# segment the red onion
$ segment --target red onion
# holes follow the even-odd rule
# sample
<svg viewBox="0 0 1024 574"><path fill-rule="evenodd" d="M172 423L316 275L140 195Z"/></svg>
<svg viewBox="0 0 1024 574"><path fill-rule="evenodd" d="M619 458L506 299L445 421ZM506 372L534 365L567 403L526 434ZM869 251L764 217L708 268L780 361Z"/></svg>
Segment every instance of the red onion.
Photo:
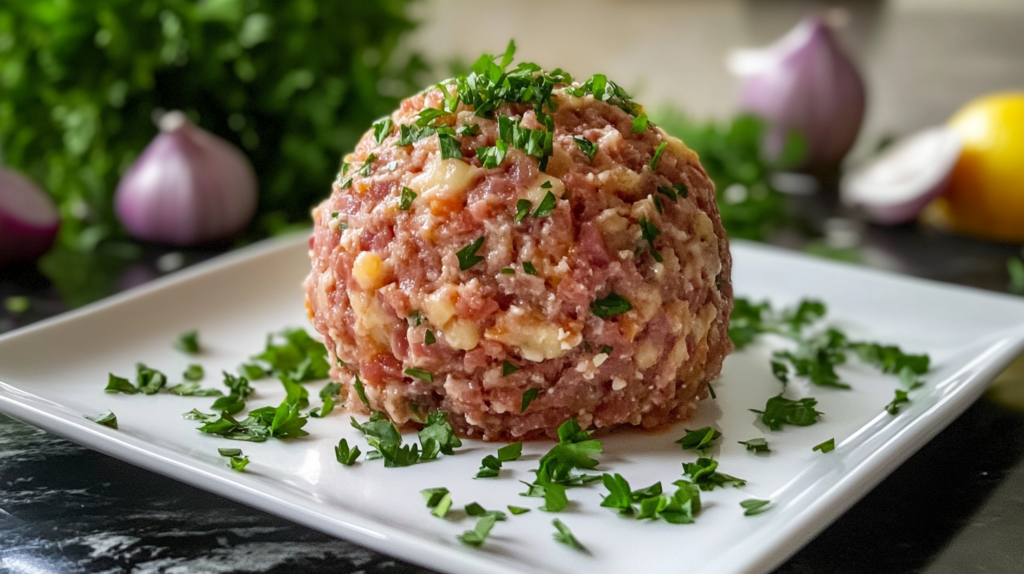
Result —
<svg viewBox="0 0 1024 574"><path fill-rule="evenodd" d="M257 199L257 186L254 171L248 159L234 146L192 124L182 112L172 111L162 116L158 123L161 132L147 147L119 183L115 197L115 208L120 221L134 237L155 242L187 246L229 239L244 229L254 215Z"/></svg>
<svg viewBox="0 0 1024 574"><path fill-rule="evenodd" d="M54 204L47 194L32 182L17 173L0 168L0 268L16 262L32 262L47 251L54 241L59 225L59 214Z"/></svg>
<svg viewBox="0 0 1024 574"><path fill-rule="evenodd" d="M865 105L865 91L861 77L854 65L839 46L830 29L819 15L806 18L785 36L766 49L737 51L730 60L730 66L736 74L745 78L741 94L741 107L767 120L770 125L764 148L767 159L776 159L782 154L788 133L794 132L805 137L807 153L802 167L809 170L835 167L854 144L863 118Z"/></svg>
<svg viewBox="0 0 1024 574"><path fill-rule="evenodd" d="M841 192L844 203L861 209L869 220L877 223L891 225L906 223L914 219L929 202L943 192L962 150L962 141L958 134L946 127L933 127L902 139L860 168L844 177L841 186Z"/></svg>

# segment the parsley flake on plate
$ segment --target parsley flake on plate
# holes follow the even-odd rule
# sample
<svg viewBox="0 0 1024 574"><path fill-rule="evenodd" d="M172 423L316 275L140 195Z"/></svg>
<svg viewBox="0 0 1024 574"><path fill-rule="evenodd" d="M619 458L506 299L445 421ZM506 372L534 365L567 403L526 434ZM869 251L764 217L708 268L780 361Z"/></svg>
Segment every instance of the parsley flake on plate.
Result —
<svg viewBox="0 0 1024 574"><path fill-rule="evenodd" d="M587 552L587 550L575 537L569 528L557 518L552 521L552 523L557 530L553 536L556 541L572 548L583 552Z"/></svg>
<svg viewBox="0 0 1024 574"><path fill-rule="evenodd" d="M473 530L468 530L456 538L465 545L473 547L480 547L486 540L498 519L495 514L485 514L479 518Z"/></svg>
<svg viewBox="0 0 1024 574"><path fill-rule="evenodd" d="M738 441L738 443L744 445L747 451L758 453L766 453L771 452L767 440L763 438L755 438L745 441Z"/></svg>
<svg viewBox="0 0 1024 574"><path fill-rule="evenodd" d="M511 514L516 515L520 515L531 511L529 508L520 507L511 505L506 505Z"/></svg>
<svg viewBox="0 0 1024 574"><path fill-rule="evenodd" d="M360 450L358 446L350 447L346 439L342 438L337 446L334 447L337 461L345 466L349 466L353 465L361 454Z"/></svg>
<svg viewBox="0 0 1024 574"><path fill-rule="evenodd" d="M230 458L229 461L230 467L234 470L239 472L243 472L245 468L249 463L250 461L248 456L242 457L235 456Z"/></svg>
<svg viewBox="0 0 1024 574"><path fill-rule="evenodd" d="M750 411L761 415L762 422L772 430L780 430L787 424L797 426L809 426L815 424L823 413L819 412L814 408L817 403L816 399L809 397L797 400L788 399L780 395L769 398L763 411L752 409Z"/></svg>
<svg viewBox="0 0 1024 574"><path fill-rule="evenodd" d="M515 442L498 449L497 455L487 455L481 463L481 467L475 478L492 478L498 476L503 463L518 460L522 454L522 442Z"/></svg>
<svg viewBox="0 0 1024 574"><path fill-rule="evenodd" d="M764 512L770 509L771 500L747 499L739 503L742 508L744 508L744 516L753 516Z"/></svg>
<svg viewBox="0 0 1024 574"><path fill-rule="evenodd" d="M178 337L174 343L174 348L188 354L196 354L200 353L199 335L198 330L189 330L179 334Z"/></svg>
<svg viewBox="0 0 1024 574"><path fill-rule="evenodd" d="M205 375L203 367L198 364L189 364L184 372L182 376L185 380L193 382L202 380Z"/></svg>
<svg viewBox="0 0 1024 574"><path fill-rule="evenodd" d="M136 363L136 385L141 392L147 395L153 395L160 391L167 383L167 378L162 372L148 367L141 363Z"/></svg>
<svg viewBox="0 0 1024 574"><path fill-rule="evenodd" d="M899 413L901 408L901 404L910 402L907 391L900 389L896 389L894 398L885 408L888 413L892 415L895 415Z"/></svg>
<svg viewBox="0 0 1024 574"><path fill-rule="evenodd" d="M722 433L713 427L710 426L695 430L686 429L685 436L674 442L680 445L683 450L693 450L705 452L714 446L715 441L722 436Z"/></svg>
<svg viewBox="0 0 1024 574"><path fill-rule="evenodd" d="M835 448L835 438L831 438L813 447L812 446L812 451L819 451L824 454L833 451Z"/></svg>
<svg viewBox="0 0 1024 574"><path fill-rule="evenodd" d="M85 416L87 419L103 426L118 430L118 423L116 415L109 411L107 413L96 417Z"/></svg>
<svg viewBox="0 0 1024 574"><path fill-rule="evenodd" d="M696 462L690 463L683 463L684 473L692 478L694 484L704 491L709 491L713 490L717 487L732 486L738 488L746 484L745 480L729 475L717 472L718 462L711 458L701 457Z"/></svg>
<svg viewBox="0 0 1024 574"><path fill-rule="evenodd" d="M420 493L426 501L426 506L432 510L430 513L439 518L444 518L452 505L452 498L449 489L442 487L430 488L421 490Z"/></svg>
<svg viewBox="0 0 1024 574"><path fill-rule="evenodd" d="M108 393L120 393L132 395L141 392L128 379L114 375L113 373L108 373L108 383L104 390Z"/></svg>
<svg viewBox="0 0 1024 574"><path fill-rule="evenodd" d="M368 399L363 384L360 379L358 373L354 377L353 387L354 387L356 391L359 398L364 405L368 407L369 405Z"/></svg>

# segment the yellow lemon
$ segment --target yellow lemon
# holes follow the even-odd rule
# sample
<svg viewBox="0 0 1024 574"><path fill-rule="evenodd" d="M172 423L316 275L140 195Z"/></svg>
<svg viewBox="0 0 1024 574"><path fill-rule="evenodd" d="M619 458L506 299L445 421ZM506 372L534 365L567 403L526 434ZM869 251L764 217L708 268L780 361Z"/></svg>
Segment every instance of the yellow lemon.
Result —
<svg viewBox="0 0 1024 574"><path fill-rule="evenodd" d="M952 173L949 186L942 196L934 201L925 212L925 220L955 232L984 239L1007 242L1024 242L1024 92L989 95L970 102L951 118L949 125L963 139L963 151Z"/></svg>

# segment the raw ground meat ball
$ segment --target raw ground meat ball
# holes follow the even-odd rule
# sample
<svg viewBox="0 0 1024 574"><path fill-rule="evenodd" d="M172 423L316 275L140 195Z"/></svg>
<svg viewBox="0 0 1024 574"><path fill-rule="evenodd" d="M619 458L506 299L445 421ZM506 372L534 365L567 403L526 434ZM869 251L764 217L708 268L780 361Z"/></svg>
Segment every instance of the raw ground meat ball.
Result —
<svg viewBox="0 0 1024 574"><path fill-rule="evenodd" d="M567 82L567 76L527 67L516 81L540 87L531 92L486 92L487 74L459 78L407 99L388 121L378 122L349 155L329 197L313 211L312 270L305 284L309 317L324 338L333 366L330 377L341 383L347 409L368 412L353 386L359 376L371 409L386 413L396 424L417 424L435 409L445 412L459 435L495 441L555 437L558 426L573 417L585 429L633 425L650 429L688 418L733 348L726 331L732 306L729 248L714 199L714 190L695 153L646 119L620 88L598 76L583 84Z"/></svg>

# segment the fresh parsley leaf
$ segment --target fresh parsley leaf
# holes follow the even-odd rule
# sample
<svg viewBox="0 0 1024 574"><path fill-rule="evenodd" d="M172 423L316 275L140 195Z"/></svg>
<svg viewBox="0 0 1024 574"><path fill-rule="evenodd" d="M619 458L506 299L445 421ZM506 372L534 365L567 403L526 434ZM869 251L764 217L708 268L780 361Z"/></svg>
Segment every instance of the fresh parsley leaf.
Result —
<svg viewBox="0 0 1024 574"><path fill-rule="evenodd" d="M168 388L168 391L173 394L180 396L200 396L205 397L214 396L218 397L224 395L219 389L200 388L200 383L196 382L189 382L176 385Z"/></svg>
<svg viewBox="0 0 1024 574"><path fill-rule="evenodd" d="M545 512L557 513L562 511L568 507L568 499L566 493L566 487L561 484L550 483L541 485L545 502L539 509Z"/></svg>
<svg viewBox="0 0 1024 574"><path fill-rule="evenodd" d="M257 380L267 376L267 371L262 367L258 365L250 363L243 363L236 368L241 375L249 380Z"/></svg>
<svg viewBox="0 0 1024 574"><path fill-rule="evenodd" d="M649 166L652 172L655 172L659 163L663 153L667 146L667 142L663 141L657 146L653 155L649 163Z"/></svg>
<svg viewBox="0 0 1024 574"><path fill-rule="evenodd" d="M249 464L250 461L248 456L242 457L235 456L230 458L229 463L231 468L236 471L240 472L244 472L245 467Z"/></svg>
<svg viewBox="0 0 1024 574"><path fill-rule="evenodd" d="M579 148L587 157L589 162L593 162L595 156L598 149L598 143L591 142L587 139L582 137L574 137L575 142Z"/></svg>
<svg viewBox="0 0 1024 574"><path fill-rule="evenodd" d="M399 208L402 211L407 211L411 208L412 202L416 199L417 195L413 190L407 187L403 186L401 192Z"/></svg>
<svg viewBox="0 0 1024 574"><path fill-rule="evenodd" d="M533 400L537 398L539 391L536 387L532 387L523 392L521 403L521 413L525 412ZM504 362L503 365L503 376L505 376L504 373ZM520 370L517 367L516 370Z"/></svg>
<svg viewBox="0 0 1024 574"><path fill-rule="evenodd" d="M500 273L506 275L514 275L516 271L512 268L502 268L501 270L500 268Z"/></svg>
<svg viewBox="0 0 1024 574"><path fill-rule="evenodd" d="M504 377L514 373L520 370L519 368L505 359L502 363L502 377Z"/></svg>
<svg viewBox="0 0 1024 574"><path fill-rule="evenodd" d="M254 360L267 364L269 373L278 376L285 374L297 382L303 382L328 378L330 367L327 358L327 351L323 343L314 339L302 328L290 328L277 333L268 334L264 351L258 355L252 356Z"/></svg>
<svg viewBox="0 0 1024 574"><path fill-rule="evenodd" d="M368 177L371 175L372 165L373 161L375 161L377 157L375 153L370 153L365 159L363 164L356 172L359 176L364 177Z"/></svg>
<svg viewBox="0 0 1024 574"><path fill-rule="evenodd" d="M658 192L666 196L674 202L678 202L678 195L674 188L666 186L660 186L656 187Z"/></svg>
<svg viewBox="0 0 1024 574"><path fill-rule="evenodd" d="M203 379L205 375L203 367L198 364L189 364L182 376L186 381L199 381Z"/></svg>
<svg viewBox="0 0 1024 574"><path fill-rule="evenodd" d="M721 433L716 428L708 426L697 430L686 430L685 436L676 441L676 444L680 444L683 450L693 450L705 452L714 446L714 442L721 437Z"/></svg>
<svg viewBox="0 0 1024 574"><path fill-rule="evenodd" d="M436 337L432 331L429 329L425 331L424 338L424 345L430 345L436 343Z"/></svg>
<svg viewBox="0 0 1024 574"><path fill-rule="evenodd" d="M709 381L706 385L707 389L712 400L718 399L715 391L713 387Z"/></svg>
<svg viewBox="0 0 1024 574"><path fill-rule="evenodd" d="M907 354L897 346L863 342L855 342L850 344L853 349L862 360L879 368L886 373L900 373L905 367L917 375L925 374L929 369L930 357L925 354L919 355Z"/></svg>
<svg viewBox="0 0 1024 574"><path fill-rule="evenodd" d="M582 431L575 419L571 419L558 428L559 443L539 460L539 468L535 470L538 484L547 485L552 483L575 486L581 483L581 478L572 472L577 469L588 470L595 468L599 463L589 455L601 453L603 449L600 441L588 438L593 431ZM596 475L594 480L601 480Z"/></svg>
<svg viewBox="0 0 1024 574"><path fill-rule="evenodd" d="M523 442L514 442L516 443L511 443L503 447L499 448L497 455L498 459L502 462L508 462L518 460L522 454Z"/></svg>
<svg viewBox="0 0 1024 574"><path fill-rule="evenodd" d="M454 449L462 446L461 440L455 433L449 422L445 413L440 411L435 411L429 414L423 429L417 434L426 451L426 443L429 441L436 441L438 452L448 455L454 455ZM429 458L436 458L436 453L435 455Z"/></svg>
<svg viewBox="0 0 1024 574"><path fill-rule="evenodd" d="M917 375L911 367L906 365L899 371L898 376L901 383L908 391L921 387L924 383L919 379Z"/></svg>
<svg viewBox="0 0 1024 574"><path fill-rule="evenodd" d="M358 446L350 447L346 439L342 438L334 449L335 451L337 461L342 464L348 466L353 465L361 454L360 450Z"/></svg>
<svg viewBox="0 0 1024 574"><path fill-rule="evenodd" d="M498 477L502 464L498 458L492 455L487 455L481 462L481 466L474 478L493 478Z"/></svg>
<svg viewBox="0 0 1024 574"><path fill-rule="evenodd" d="M388 137L393 129L393 121L389 116L376 122L372 125L374 141L379 145L383 142L386 137Z"/></svg>
<svg viewBox="0 0 1024 574"><path fill-rule="evenodd" d="M739 503L742 508L744 508L744 516L753 516L764 512L770 509L771 500L747 499Z"/></svg>
<svg viewBox="0 0 1024 574"><path fill-rule="evenodd" d="M552 523L557 531L553 536L556 541L569 547L580 551L587 552L586 548L577 540L571 531L566 525L556 518Z"/></svg>
<svg viewBox="0 0 1024 574"><path fill-rule="evenodd" d="M235 448L218 448L218 452L220 456L227 457L241 456L243 453L241 449Z"/></svg>
<svg viewBox="0 0 1024 574"><path fill-rule="evenodd" d="M245 399L254 391L249 382L245 377L237 377L225 371L222 371L223 379L223 384L230 390L230 394Z"/></svg>
<svg viewBox="0 0 1024 574"><path fill-rule="evenodd" d="M635 117L632 126L631 133L636 134L642 133L647 131L649 122L648 117L644 114Z"/></svg>
<svg viewBox="0 0 1024 574"><path fill-rule="evenodd" d="M197 330L189 330L179 334L178 337L174 343L174 348L188 354L198 354L200 351L200 346L198 338L199 334Z"/></svg>
<svg viewBox="0 0 1024 574"><path fill-rule="evenodd" d="M160 391L167 383L167 378L162 372L152 369L141 363L136 363L136 385L140 391L147 395L153 395Z"/></svg>
<svg viewBox="0 0 1024 574"><path fill-rule="evenodd" d="M476 517L491 515L495 516L496 520L503 521L507 519L507 517L504 512L493 510L487 510L481 505L475 502L473 502L465 506L466 515Z"/></svg>
<svg viewBox="0 0 1024 574"><path fill-rule="evenodd" d="M411 145L415 142L434 134L434 130L430 127L422 127L411 125L399 125L399 139L395 145L399 147L407 146Z"/></svg>
<svg viewBox="0 0 1024 574"><path fill-rule="evenodd" d="M605 496L601 504L602 507L617 509L622 514L628 515L634 513L632 491L628 482L621 475L617 473L613 475L606 473L602 475L602 481L605 487L609 492L608 496Z"/></svg>
<svg viewBox="0 0 1024 574"><path fill-rule="evenodd" d="M812 451L819 451L823 453L827 453L833 451L835 448L835 442L834 438L832 438L813 447L812 446Z"/></svg>
<svg viewBox="0 0 1024 574"><path fill-rule="evenodd" d="M901 404L910 402L907 391L900 389L896 389L894 398L885 408L888 413L892 415L895 415L899 413L901 408Z"/></svg>
<svg viewBox="0 0 1024 574"><path fill-rule="evenodd" d="M486 147L480 147L476 148L477 158L481 161L483 169L491 169L499 166L506 156L508 148L506 142L499 139L496 141L494 146Z"/></svg>
<svg viewBox="0 0 1024 574"><path fill-rule="evenodd" d="M657 262L662 262L663 258L657 250L654 243L657 238L661 233L660 229L648 219L641 217L638 222L642 233L642 237L649 245L652 255Z"/></svg>
<svg viewBox="0 0 1024 574"><path fill-rule="evenodd" d="M403 372L407 375L429 382L433 382L433 375L427 371L415 368L408 368Z"/></svg>
<svg viewBox="0 0 1024 574"><path fill-rule="evenodd" d="M358 373L355 376L353 385L361 401L365 406L369 407L369 403L363 384L360 379Z"/></svg>
<svg viewBox="0 0 1024 574"><path fill-rule="evenodd" d="M408 318L409 321L412 322L413 326L420 326L423 321L423 317L421 312L417 310L414 310L409 313Z"/></svg>
<svg viewBox="0 0 1024 574"><path fill-rule="evenodd" d="M116 376L112 373L108 373L108 383L104 390L108 393L122 393L131 395L136 394L141 391L133 385L128 379Z"/></svg>
<svg viewBox="0 0 1024 574"><path fill-rule="evenodd" d="M656 209L659 214L664 214L664 209L659 196L653 194L649 196Z"/></svg>
<svg viewBox="0 0 1024 574"><path fill-rule="evenodd" d="M495 514L487 514L479 518L473 530L468 530L456 538L465 545L473 547L479 547L484 543L490 532L498 519Z"/></svg>
<svg viewBox="0 0 1024 574"><path fill-rule="evenodd" d="M529 213L532 208L532 205L530 201L526 199L518 199L516 205L517 212L514 218L515 223L520 223Z"/></svg>
<svg viewBox="0 0 1024 574"><path fill-rule="evenodd" d="M444 518L447 514L452 505L452 496L447 488L440 487L426 489L419 491L426 501L427 507L432 509L431 514L439 518Z"/></svg>
<svg viewBox="0 0 1024 574"><path fill-rule="evenodd" d="M518 507L519 506L506 505L511 514L516 515L520 515L525 513L530 512L530 508Z"/></svg>
<svg viewBox="0 0 1024 574"><path fill-rule="evenodd" d="M196 420L205 421L217 418L217 415L204 413L196 409L192 409L192 410L182 415L182 418L186 420Z"/></svg>
<svg viewBox="0 0 1024 574"><path fill-rule="evenodd" d="M460 136L469 137L477 136L480 132L480 128L479 124L468 124L464 125L456 130L456 134Z"/></svg>
<svg viewBox="0 0 1024 574"><path fill-rule="evenodd" d="M772 430L781 430L785 424L797 426L809 426L815 424L822 413L814 409L817 403L816 399L809 397L797 400L790 400L780 395L769 398L764 411L748 409L760 415L765 425Z"/></svg>
<svg viewBox="0 0 1024 574"><path fill-rule="evenodd" d="M693 463L683 463L684 473L692 478L694 484L704 491L710 491L717 487L732 486L738 488L745 485L746 481L742 479L722 473L717 472L718 462L711 458L702 457Z"/></svg>
<svg viewBox="0 0 1024 574"><path fill-rule="evenodd" d="M476 254L483 245L485 237L481 236L467 246L457 252L457 256L460 266L460 270L465 271L471 268L480 262L485 258Z"/></svg>
<svg viewBox="0 0 1024 574"><path fill-rule="evenodd" d="M118 430L118 423L116 415L109 411L106 414L95 417L84 416L85 418L103 426Z"/></svg>
<svg viewBox="0 0 1024 574"><path fill-rule="evenodd" d="M535 267L532 262L528 261L523 261L522 265L524 272L528 275L537 276L537 271Z"/></svg>
<svg viewBox="0 0 1024 574"><path fill-rule="evenodd" d="M590 309L593 314L601 318L606 318L625 313L633 309L629 301L616 293L613 292L605 297L597 300L592 304Z"/></svg>
<svg viewBox="0 0 1024 574"><path fill-rule="evenodd" d="M437 133L442 159L461 159L462 157L460 142L454 135L445 133L438 131Z"/></svg>
<svg viewBox="0 0 1024 574"><path fill-rule="evenodd" d="M755 438L744 441L738 441L738 443L744 445L747 451L751 451L757 453L764 453L771 452L767 440L763 438Z"/></svg>
<svg viewBox="0 0 1024 574"><path fill-rule="evenodd" d="M552 192L548 191L543 198L537 208L533 213L533 217L538 218L550 216L556 205L556 199Z"/></svg>

